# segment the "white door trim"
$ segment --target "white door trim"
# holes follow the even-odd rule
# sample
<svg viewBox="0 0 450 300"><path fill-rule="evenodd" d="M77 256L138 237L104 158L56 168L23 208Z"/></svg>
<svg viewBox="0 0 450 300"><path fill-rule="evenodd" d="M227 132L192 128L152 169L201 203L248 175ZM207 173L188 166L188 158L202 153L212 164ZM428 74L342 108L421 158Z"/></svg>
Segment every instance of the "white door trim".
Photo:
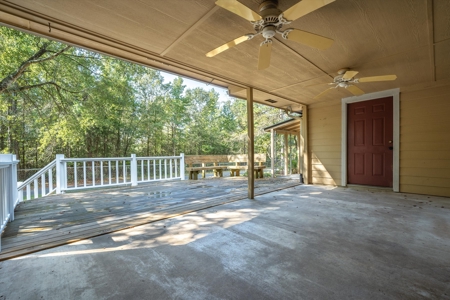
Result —
<svg viewBox="0 0 450 300"><path fill-rule="evenodd" d="M384 91L361 95L362 96L355 96L344 98L342 98L341 121L342 119L341 144L341 186L347 186L347 104L388 97L393 97L393 174L393 192L399 192L399 166L400 122L400 102L399 97L401 89L397 88Z"/></svg>

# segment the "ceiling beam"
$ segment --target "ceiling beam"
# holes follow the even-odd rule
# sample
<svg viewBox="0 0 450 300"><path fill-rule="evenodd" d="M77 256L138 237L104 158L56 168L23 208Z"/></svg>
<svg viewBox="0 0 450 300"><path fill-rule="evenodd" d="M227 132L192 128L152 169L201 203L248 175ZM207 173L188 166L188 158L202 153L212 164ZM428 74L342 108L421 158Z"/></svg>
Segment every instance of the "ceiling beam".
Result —
<svg viewBox="0 0 450 300"><path fill-rule="evenodd" d="M171 50L180 42L190 34L212 15L220 8L220 7L216 5L198 20L189 28L173 42L162 52L159 55L164 56Z"/></svg>

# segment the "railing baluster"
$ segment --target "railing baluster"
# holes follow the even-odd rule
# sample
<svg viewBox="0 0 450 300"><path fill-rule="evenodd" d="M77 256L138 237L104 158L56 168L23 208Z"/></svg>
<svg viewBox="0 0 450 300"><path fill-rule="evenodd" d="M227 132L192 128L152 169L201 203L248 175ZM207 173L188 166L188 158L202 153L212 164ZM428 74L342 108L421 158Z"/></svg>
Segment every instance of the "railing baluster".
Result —
<svg viewBox="0 0 450 300"><path fill-rule="evenodd" d="M128 182L126 180L126 162L127 161L123 160L123 181L124 183Z"/></svg>
<svg viewBox="0 0 450 300"><path fill-rule="evenodd" d="M27 199L27 200L31 200L31 183L26 186L27 196L26 195Z"/></svg>
<svg viewBox="0 0 450 300"><path fill-rule="evenodd" d="M38 181L37 179L38 178L34 179L34 195L33 199L38 198Z"/></svg>
<svg viewBox="0 0 450 300"><path fill-rule="evenodd" d="M141 160L141 181L144 181L144 160Z"/></svg>
<svg viewBox="0 0 450 300"><path fill-rule="evenodd" d="M49 181L49 192L50 194L53 189L53 174L52 169L51 167L48 171Z"/></svg>
<svg viewBox="0 0 450 300"><path fill-rule="evenodd" d="M169 159L170 167L170 178L172 178L172 159Z"/></svg>
<svg viewBox="0 0 450 300"><path fill-rule="evenodd" d="M156 159L153 159L153 180L156 180Z"/></svg>
<svg viewBox="0 0 450 300"><path fill-rule="evenodd" d="M93 186L95 186L95 161L92 161L92 178Z"/></svg>
<svg viewBox="0 0 450 300"><path fill-rule="evenodd" d="M100 161L100 165L101 175L101 185L105 185L103 183L103 161Z"/></svg>
<svg viewBox="0 0 450 300"><path fill-rule="evenodd" d="M84 183L84 187L86 187L86 161L83 161L83 174L84 178L83 176Z"/></svg>
<svg viewBox="0 0 450 300"><path fill-rule="evenodd" d="M116 184L120 183L119 182L119 173L118 160L116 160Z"/></svg>
<svg viewBox="0 0 450 300"><path fill-rule="evenodd" d="M147 180L150 181L150 160L147 160L147 166L148 176Z"/></svg>
<svg viewBox="0 0 450 300"><path fill-rule="evenodd" d="M159 159L159 176L160 178L158 179L162 179L162 170L161 161L163 160Z"/></svg>
<svg viewBox="0 0 450 300"><path fill-rule="evenodd" d="M164 159L164 171L165 179L167 179L167 161L168 160Z"/></svg>
<svg viewBox="0 0 450 300"><path fill-rule="evenodd" d="M108 173L109 183L111 186L111 161L108 161Z"/></svg>
<svg viewBox="0 0 450 300"><path fill-rule="evenodd" d="M74 187L76 188L78 187L77 168L77 163L75 160L74 165Z"/></svg>
<svg viewBox="0 0 450 300"><path fill-rule="evenodd" d="M45 173L41 175L41 195L42 197L45 196L45 189L46 191L45 186L46 188L45 180Z"/></svg>
<svg viewBox="0 0 450 300"><path fill-rule="evenodd" d="M178 163L179 159L174 159L175 167L175 178L179 177L177 176L178 170Z"/></svg>

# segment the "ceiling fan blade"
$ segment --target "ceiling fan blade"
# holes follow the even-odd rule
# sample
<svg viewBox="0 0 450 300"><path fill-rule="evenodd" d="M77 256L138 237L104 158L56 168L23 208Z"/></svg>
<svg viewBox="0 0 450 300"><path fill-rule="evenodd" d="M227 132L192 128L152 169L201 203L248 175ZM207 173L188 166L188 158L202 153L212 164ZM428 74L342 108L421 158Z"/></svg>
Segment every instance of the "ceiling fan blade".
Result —
<svg viewBox="0 0 450 300"><path fill-rule="evenodd" d="M249 21L256 21L261 19L261 16L246 6L236 0L217 0L215 4L236 14Z"/></svg>
<svg viewBox="0 0 450 300"><path fill-rule="evenodd" d="M207 57L212 57L241 43L250 39L249 36L245 35L244 35L225 44L214 49L206 54Z"/></svg>
<svg viewBox="0 0 450 300"><path fill-rule="evenodd" d="M353 95L358 96L365 94L366 93L359 88L353 85L349 85L345 88L350 91Z"/></svg>
<svg viewBox="0 0 450 300"><path fill-rule="evenodd" d="M330 87L332 88L329 88L317 95L312 99L317 99L323 96L328 93L333 89L335 89L335 87Z"/></svg>
<svg viewBox="0 0 450 300"><path fill-rule="evenodd" d="M288 20L288 21L292 21L297 19L309 13L318 9L335 1L336 0L302 0L288 9L284 12L283 13L284 18Z"/></svg>
<svg viewBox="0 0 450 300"><path fill-rule="evenodd" d="M260 47L259 53L258 66L258 70L263 70L269 67L270 65L271 52L272 42L264 42Z"/></svg>
<svg viewBox="0 0 450 300"><path fill-rule="evenodd" d="M287 39L315 48L322 50L329 48L333 43L334 41L328 38L318 35L304 31L296 29L293 29L287 33Z"/></svg>
<svg viewBox="0 0 450 300"><path fill-rule="evenodd" d="M397 76L395 75L383 75L381 76L376 76L359 78L358 81L361 82L369 82L386 81L392 81L397 79Z"/></svg>
<svg viewBox="0 0 450 300"><path fill-rule="evenodd" d="M358 71L346 71L342 78L342 79L349 80L351 79L359 73Z"/></svg>

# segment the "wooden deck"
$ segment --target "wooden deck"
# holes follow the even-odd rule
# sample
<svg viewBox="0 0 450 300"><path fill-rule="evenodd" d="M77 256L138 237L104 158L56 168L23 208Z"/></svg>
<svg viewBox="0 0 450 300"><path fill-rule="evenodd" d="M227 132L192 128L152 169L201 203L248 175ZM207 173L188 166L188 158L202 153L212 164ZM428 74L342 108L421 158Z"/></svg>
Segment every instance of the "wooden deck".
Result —
<svg viewBox="0 0 450 300"><path fill-rule="evenodd" d="M15 220L8 225L2 236L2 248L0 254L0 261L96 236L148 223L247 198L247 179L242 177L204 179L197 181L179 181L152 183L135 187L112 188L93 191L56 195L21 203L15 210ZM298 179L281 178L273 179L269 178L255 181L255 196L299 185Z"/></svg>

